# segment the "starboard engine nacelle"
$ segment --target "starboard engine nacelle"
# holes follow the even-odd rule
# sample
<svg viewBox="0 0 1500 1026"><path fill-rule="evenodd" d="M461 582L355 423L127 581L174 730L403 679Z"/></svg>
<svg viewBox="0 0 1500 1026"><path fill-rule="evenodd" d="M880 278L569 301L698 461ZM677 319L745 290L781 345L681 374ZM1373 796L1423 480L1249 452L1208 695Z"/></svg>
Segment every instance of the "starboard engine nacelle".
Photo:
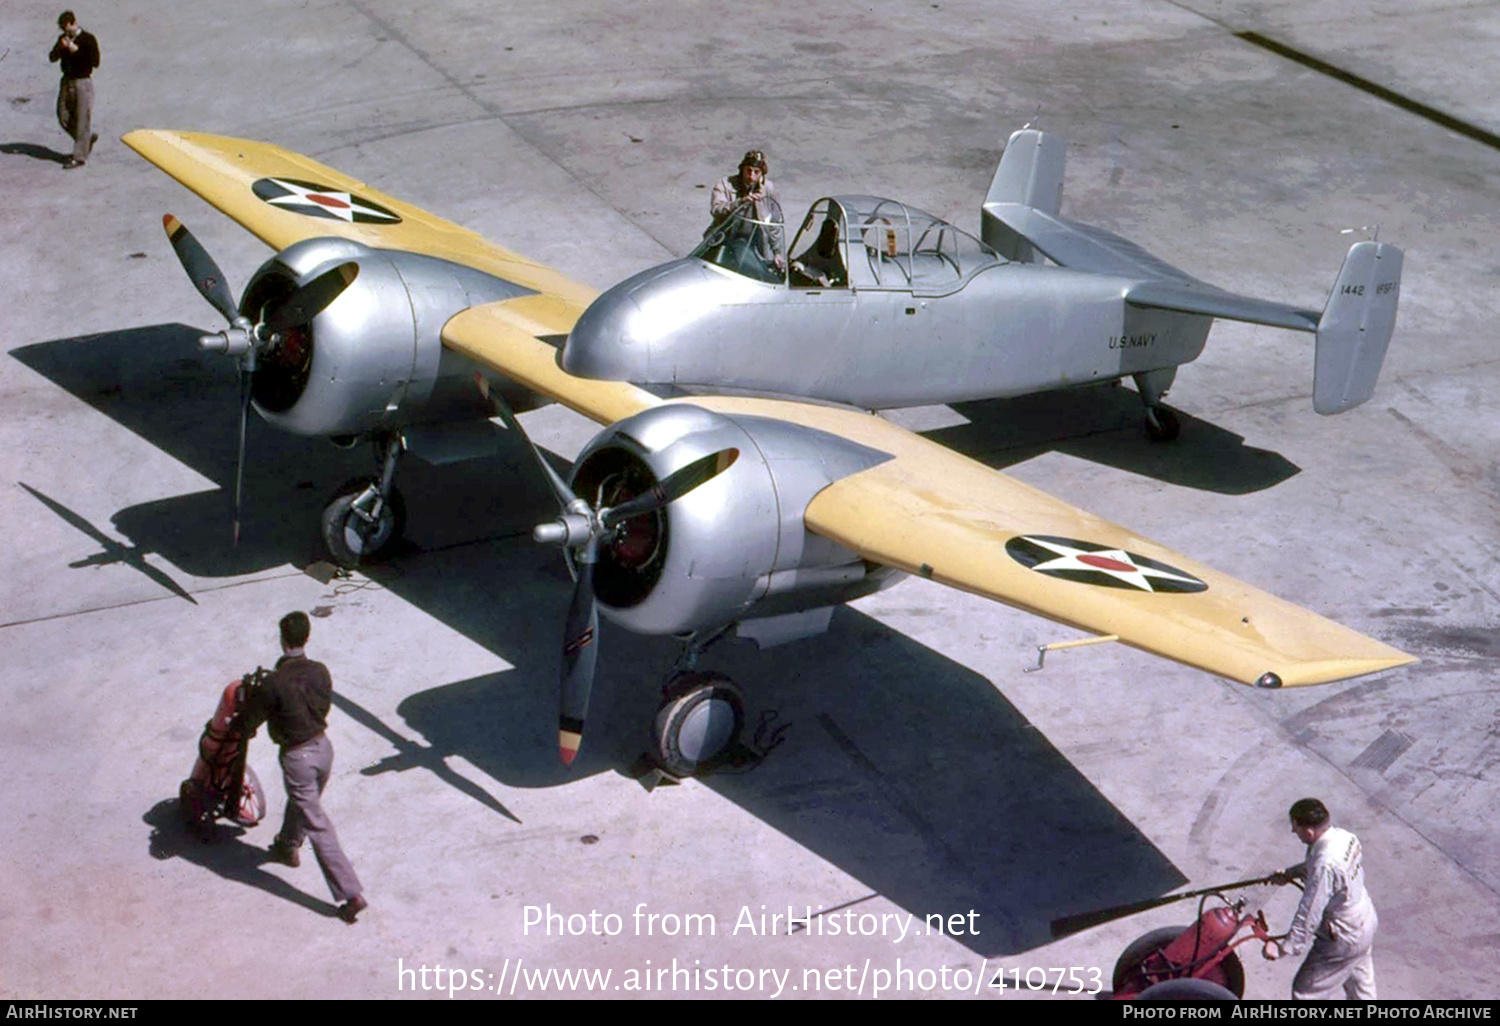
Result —
<svg viewBox="0 0 1500 1026"><path fill-rule="evenodd" d="M575 462L571 485L576 495L597 506L614 506L644 492L687 465L714 453L732 449L738 453L729 469L662 508L623 522L611 540L601 545L593 585L604 615L634 632L659 635L710 629L751 618L770 617L841 603L871 593L900 579L896 571L868 564L855 553L805 530L803 515L809 501L831 482L884 461L888 455L827 433L763 417L717 413L683 402L654 407L613 425L594 438Z"/></svg>
<svg viewBox="0 0 1500 1026"><path fill-rule="evenodd" d="M350 262L358 264L358 275L342 294L305 323L278 333L278 341L258 353L251 385L252 398L261 414L276 426L300 435L356 437L413 423L488 416L488 408L471 382L471 367L441 346L441 329L449 318L470 306L529 294L531 290L466 267L414 253L375 249L350 240L329 237L303 240L280 252L257 271L247 287L239 308L253 322L285 300L295 289L333 267Z"/></svg>

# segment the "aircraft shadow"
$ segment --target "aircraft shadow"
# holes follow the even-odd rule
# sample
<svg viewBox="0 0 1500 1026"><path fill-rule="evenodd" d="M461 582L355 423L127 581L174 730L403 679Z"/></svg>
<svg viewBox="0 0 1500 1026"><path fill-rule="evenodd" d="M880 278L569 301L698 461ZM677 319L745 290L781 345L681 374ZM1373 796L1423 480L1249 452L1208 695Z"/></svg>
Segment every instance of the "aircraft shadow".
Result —
<svg viewBox="0 0 1500 1026"><path fill-rule="evenodd" d="M1300 468L1275 452L1246 445L1243 437L1203 420L1178 411L1182 434L1173 443L1150 442L1143 427L1143 408L1137 393L1126 388L1108 385L952 405L970 423L924 432L928 437L1000 470L1052 450L1176 485L1228 495L1247 494L1269 488L1300 472Z"/></svg>
<svg viewBox="0 0 1500 1026"><path fill-rule="evenodd" d="M253 413L247 422L240 544L231 545L238 429L239 382L234 361L204 354L196 344L201 330L175 323L34 344L11 350L11 356L219 486L121 509L111 517L114 527L133 542L133 558L155 552L189 575L209 578L239 576L290 564L302 566L324 557L317 527L323 506L343 482L376 472L372 448L366 445L343 451L324 439L300 438L275 429ZM552 511L544 495L540 503L516 508L513 483L517 467L531 468L530 455L518 447L463 465L436 467L414 458L402 460L397 486L409 496L444 494L443 503L410 501L406 536L419 548L432 549L471 542L491 531L504 534L528 531L537 518ZM52 508L66 507L66 496L50 496ZM98 532L59 514L98 540Z"/></svg>
<svg viewBox="0 0 1500 1026"><path fill-rule="evenodd" d="M989 681L872 619L848 608L837 611L829 634L764 653L748 642L727 639L710 649L702 666L727 673L746 688L748 741L765 718L764 739L783 727L782 740L758 765L710 772L702 783L917 916L979 912L980 935L960 939L978 954L989 956L1024 951L1051 941L1050 920L1082 910L1121 904L1174 889L1186 879ZM551 788L604 770L630 775L645 750L661 683L678 653L676 641L634 636L605 623L600 637L601 661L583 749L572 768L561 766L556 751L556 670L561 627L571 588L555 554L496 544L485 554L483 575L461 573L456 552L413 560L390 586L403 597L507 658L516 668L413 693L399 703L397 713L425 742L404 766L432 766L456 755L511 788ZM817 909L818 894L796 897Z"/></svg>
<svg viewBox="0 0 1500 1026"><path fill-rule="evenodd" d="M1028 950L1050 940L1049 922L1058 915L1155 896L1181 884L1185 877L985 679L856 611L841 609L829 634L762 654L749 642L726 640L711 649L703 664L747 684L750 734L764 713L791 727L769 757L748 772L710 774L703 783L917 916L979 912L980 934L962 940L983 956ZM602 625L600 666L584 749L571 769L560 766L556 746L556 681L561 629L572 585L558 553L533 546L524 533L556 507L529 455L513 453L443 469L408 460L401 467L415 545L367 573L393 593L506 659L515 668L409 694L396 708L405 725L390 725L342 697L340 710L392 744L392 754L361 770L367 775L416 769L430 773L510 822L525 818L444 760L458 755L507 788L556 788L595 772L631 773L679 645ZM11 355L222 487L123 509L113 519L137 554L154 551L188 574L216 577L311 561L317 551L316 522L324 498L340 480L370 470L370 456L286 435L250 419L243 541L237 550L229 546L238 385L232 362L204 358L192 327L167 325L25 346ZM225 848L180 853L221 874L304 904L315 901ZM1009 417L1026 424L1028 404L1013 404L993 419L980 416L956 440L1005 454ZM39 497L67 520L66 496Z"/></svg>

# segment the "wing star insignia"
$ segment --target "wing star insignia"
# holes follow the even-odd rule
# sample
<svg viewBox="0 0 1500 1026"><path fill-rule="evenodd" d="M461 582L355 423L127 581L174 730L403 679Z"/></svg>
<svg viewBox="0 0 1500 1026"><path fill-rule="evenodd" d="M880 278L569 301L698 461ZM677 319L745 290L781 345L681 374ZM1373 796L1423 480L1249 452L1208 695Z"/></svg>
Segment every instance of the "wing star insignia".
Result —
<svg viewBox="0 0 1500 1026"><path fill-rule="evenodd" d="M357 223L395 224L402 220L399 216L379 205L349 193L311 182L282 178L261 178L252 185L253 193L267 203L306 215Z"/></svg>
<svg viewBox="0 0 1500 1026"><path fill-rule="evenodd" d="M1051 536L1017 536L1006 543L1007 553L1017 562L1038 573L1086 584L1151 592L1189 593L1207 591L1208 584L1186 572L1141 555L1084 541Z"/></svg>

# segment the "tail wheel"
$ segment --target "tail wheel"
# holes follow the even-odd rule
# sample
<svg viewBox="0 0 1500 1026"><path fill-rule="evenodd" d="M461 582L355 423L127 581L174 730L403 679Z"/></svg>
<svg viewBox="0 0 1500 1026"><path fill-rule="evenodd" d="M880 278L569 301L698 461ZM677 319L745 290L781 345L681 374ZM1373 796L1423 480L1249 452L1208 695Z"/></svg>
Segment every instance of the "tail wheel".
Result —
<svg viewBox="0 0 1500 1026"><path fill-rule="evenodd" d="M721 674L689 672L678 676L669 684L667 698L656 715L653 726L655 755L662 768L677 776L690 776L737 743L744 725L744 704L742 694L730 679Z"/></svg>
<svg viewBox="0 0 1500 1026"><path fill-rule="evenodd" d="M1153 442L1171 442L1179 437L1181 427L1179 418L1173 410L1164 406L1147 406L1145 420L1148 435Z"/></svg>
<svg viewBox="0 0 1500 1026"><path fill-rule="evenodd" d="M379 483L372 478L358 478L347 482L337 490L321 516L321 533L325 547L335 562L349 568L373 558L403 534L406 522L404 500L399 490L393 489L372 522L354 508L354 502L370 487Z"/></svg>

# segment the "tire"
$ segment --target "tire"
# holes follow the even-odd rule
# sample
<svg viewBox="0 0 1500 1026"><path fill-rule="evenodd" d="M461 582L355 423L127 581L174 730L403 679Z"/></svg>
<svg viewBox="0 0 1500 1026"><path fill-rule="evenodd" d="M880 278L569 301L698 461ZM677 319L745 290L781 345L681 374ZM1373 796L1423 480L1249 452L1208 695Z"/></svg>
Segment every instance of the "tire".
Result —
<svg viewBox="0 0 1500 1026"><path fill-rule="evenodd" d="M1237 996L1230 990L1209 980L1190 978L1182 978L1163 981L1148 988L1139 995L1136 1000L1165 1000L1202 1001L1211 1000L1237 1000Z"/></svg>
<svg viewBox="0 0 1500 1026"><path fill-rule="evenodd" d="M744 723L744 705L741 693L729 678L716 673L683 673L669 686L667 698L656 715L653 725L654 754L661 767L671 774L681 777L691 776L735 744L739 739Z"/></svg>
<svg viewBox="0 0 1500 1026"><path fill-rule="evenodd" d="M1242 961L1236 952L1230 952L1217 968L1223 974L1223 984L1231 993L1236 1000L1243 997L1245 986L1245 975Z"/></svg>
<svg viewBox="0 0 1500 1026"><path fill-rule="evenodd" d="M212 839L214 816L210 806L211 802L202 783L196 779L191 777L182 781L179 791L179 809L185 825L194 838L203 843L207 843Z"/></svg>
<svg viewBox="0 0 1500 1026"><path fill-rule="evenodd" d="M1158 950L1167 946L1189 928L1188 926L1158 928L1142 935L1126 947L1116 962L1112 978L1112 988L1116 993L1137 976L1146 958Z"/></svg>
<svg viewBox="0 0 1500 1026"><path fill-rule="evenodd" d="M321 536L326 550L336 564L346 567L354 567L377 556L403 534L406 522L404 500L399 490L393 488L373 529L352 512L353 501L371 485L377 483L372 478L358 478L347 482L337 490L324 510L321 520Z"/></svg>
<svg viewBox="0 0 1500 1026"><path fill-rule="evenodd" d="M1152 442L1169 442L1178 439L1181 429L1180 420L1173 410L1164 406L1147 407L1146 418L1146 428Z"/></svg>

